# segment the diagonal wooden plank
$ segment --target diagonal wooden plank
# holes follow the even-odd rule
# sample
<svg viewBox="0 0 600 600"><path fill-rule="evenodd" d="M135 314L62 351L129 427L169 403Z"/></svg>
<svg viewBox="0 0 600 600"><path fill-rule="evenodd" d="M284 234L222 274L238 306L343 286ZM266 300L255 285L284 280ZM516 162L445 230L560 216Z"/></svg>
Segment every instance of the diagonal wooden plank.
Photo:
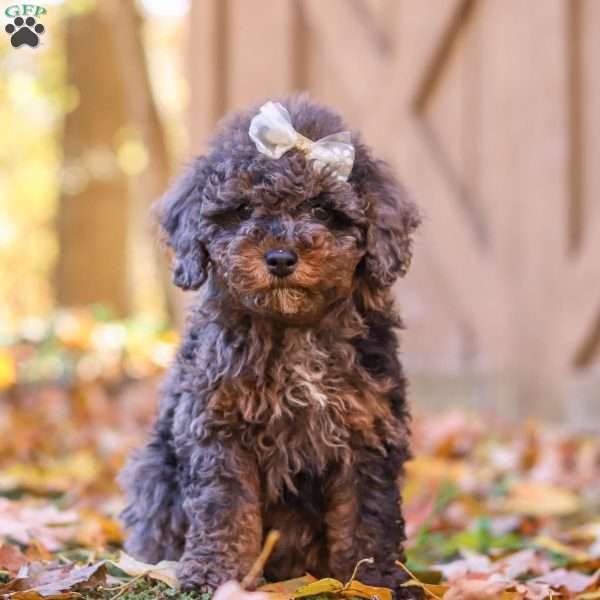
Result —
<svg viewBox="0 0 600 600"><path fill-rule="evenodd" d="M374 90L380 89L388 72L391 56L370 32L361 18L361 12L353 9L352 4L345 0L304 0L303 5L304 13L310 28L319 39L323 51L335 72L346 94L350 95L359 106L370 106Z"/></svg>
<svg viewBox="0 0 600 600"><path fill-rule="evenodd" d="M374 129L373 125L386 120L398 113L399 104L405 110L415 105L429 78L429 74L443 58L443 53L454 33L458 22L469 4L469 0L446 0L436 3L436 10L432 11L429 3L416 0L409 0L400 4L400 9L394 13L397 41L391 67L387 79L379 82L381 94L369 121L367 121L367 129Z"/></svg>
<svg viewBox="0 0 600 600"><path fill-rule="evenodd" d="M442 59L458 29L469 3L458 0L442 3L439 11L432 12L423 2L406 2L397 24L399 35L402 42L399 55L382 103L373 113L367 127L369 140L388 157L417 198L427 217L426 225L431 243L430 255L447 278L448 283L466 320L472 322L480 336L495 336L498 328L489 327L494 321L492 316L506 313L499 308L504 300L501 287L491 257L485 255L468 219L461 211L453 190L427 144L420 115L416 112L416 104L424 89L431 86L430 70L440 73ZM504 353L505 344L498 341L497 352ZM445 242L450 239L454 246L450 251Z"/></svg>
<svg viewBox="0 0 600 600"><path fill-rule="evenodd" d="M480 338L486 339L495 354L500 355L506 353L505 322L505 290L473 236L467 222L460 213L449 192L447 183L431 156L430 150L423 138L419 121L410 116L401 127L401 138L391 154L387 157L390 163L415 192L415 199L424 212L424 222L420 237L427 240L427 252L436 265L436 270L442 273L465 321L473 323Z"/></svg>

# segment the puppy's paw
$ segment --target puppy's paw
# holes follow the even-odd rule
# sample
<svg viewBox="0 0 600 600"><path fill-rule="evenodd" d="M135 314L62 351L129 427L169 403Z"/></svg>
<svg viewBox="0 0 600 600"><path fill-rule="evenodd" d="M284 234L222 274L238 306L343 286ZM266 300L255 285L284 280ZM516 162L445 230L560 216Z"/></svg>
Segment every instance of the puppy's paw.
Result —
<svg viewBox="0 0 600 600"><path fill-rule="evenodd" d="M206 565L191 561L184 561L180 563L177 572L177 576L181 584L182 591L195 591L201 594L207 593L212 595L216 591L219 586L230 578L225 575L221 575L210 569Z"/></svg>
<svg viewBox="0 0 600 600"><path fill-rule="evenodd" d="M425 600L424 592L421 588L414 586L408 587L398 587L394 589L394 596L395 600Z"/></svg>

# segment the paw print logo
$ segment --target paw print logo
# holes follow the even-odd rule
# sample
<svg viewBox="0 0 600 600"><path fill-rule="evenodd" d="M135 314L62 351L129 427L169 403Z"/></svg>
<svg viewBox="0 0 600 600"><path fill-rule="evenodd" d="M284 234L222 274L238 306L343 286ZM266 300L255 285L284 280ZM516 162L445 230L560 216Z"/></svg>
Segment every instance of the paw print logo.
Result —
<svg viewBox="0 0 600 600"><path fill-rule="evenodd" d="M41 23L36 23L36 19L30 16L25 19L19 16L14 19L13 23L6 25L5 30L10 36L10 40L13 47L17 48L23 45L27 45L33 48L39 45L39 36L44 33L45 29Z"/></svg>

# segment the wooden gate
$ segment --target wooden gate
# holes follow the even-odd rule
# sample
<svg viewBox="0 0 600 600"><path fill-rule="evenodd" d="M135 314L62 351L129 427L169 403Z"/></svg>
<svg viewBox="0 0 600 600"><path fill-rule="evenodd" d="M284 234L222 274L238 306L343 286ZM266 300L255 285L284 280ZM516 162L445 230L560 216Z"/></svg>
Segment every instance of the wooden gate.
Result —
<svg viewBox="0 0 600 600"><path fill-rule="evenodd" d="M591 0L194 0L190 30L191 118L194 151L200 152L216 120L227 111L297 90L308 90L317 100L334 105L394 167L423 210L425 220L417 242L413 271L396 289L407 326L403 359L415 375L477 377L494 403L500 401L528 412L561 413L571 375L589 369L596 359L600 336L600 170L597 165L600 149L600 2Z"/></svg>

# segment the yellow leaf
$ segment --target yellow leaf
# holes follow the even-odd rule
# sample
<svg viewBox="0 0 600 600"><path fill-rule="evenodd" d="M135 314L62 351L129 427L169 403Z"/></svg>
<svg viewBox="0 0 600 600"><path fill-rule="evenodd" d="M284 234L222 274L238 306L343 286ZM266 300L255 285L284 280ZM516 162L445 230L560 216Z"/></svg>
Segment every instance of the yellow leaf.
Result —
<svg viewBox="0 0 600 600"><path fill-rule="evenodd" d="M353 580L348 587L344 589L341 595L345 597L352 597L356 596L368 599L369 600L373 598L377 600L393 600L392 592L389 588L381 587L377 587L366 585L357 580Z"/></svg>
<svg viewBox="0 0 600 600"><path fill-rule="evenodd" d="M443 598L449 587L448 585L436 584L429 584L423 583L415 579L410 579L403 583L401 587L418 587L422 589L427 593L429 597L436 598Z"/></svg>
<svg viewBox="0 0 600 600"><path fill-rule="evenodd" d="M414 479L439 480L443 481L447 480L456 481L460 480L466 473L466 466L464 461L450 460L429 456L420 456L406 463L406 471L409 478Z"/></svg>
<svg viewBox="0 0 600 600"><path fill-rule="evenodd" d="M588 554L584 552L561 543L547 536L539 536L534 539L535 545L546 550L559 554L568 558L575 562L581 563L590 561L592 558Z"/></svg>
<svg viewBox="0 0 600 600"><path fill-rule="evenodd" d="M344 586L340 581L332 578L324 578L304 586L300 587L297 591L292 594L292 598L302 598L311 596L315 596L323 594L333 594L341 592Z"/></svg>
<svg viewBox="0 0 600 600"><path fill-rule="evenodd" d="M548 484L522 481L513 486L508 497L504 501L500 507L504 512L521 514L541 517L564 516L578 512L582 507L581 499L569 490Z"/></svg>
<svg viewBox="0 0 600 600"><path fill-rule="evenodd" d="M5 389L15 384L16 382L16 367L14 359L11 354L6 351L0 350L0 389Z"/></svg>
<svg viewBox="0 0 600 600"><path fill-rule="evenodd" d="M306 576L299 577L284 581L266 584L258 587L256 591L268 592L272 599L274 594L289 598L295 592L300 588L316 581L316 578L309 574L304 575Z"/></svg>
<svg viewBox="0 0 600 600"><path fill-rule="evenodd" d="M180 585L175 572L177 562L173 561L162 561L154 565L149 564L138 561L125 553L121 552L118 562L111 561L115 566L131 576L136 577L145 576L151 579L160 581L175 589L179 589Z"/></svg>

